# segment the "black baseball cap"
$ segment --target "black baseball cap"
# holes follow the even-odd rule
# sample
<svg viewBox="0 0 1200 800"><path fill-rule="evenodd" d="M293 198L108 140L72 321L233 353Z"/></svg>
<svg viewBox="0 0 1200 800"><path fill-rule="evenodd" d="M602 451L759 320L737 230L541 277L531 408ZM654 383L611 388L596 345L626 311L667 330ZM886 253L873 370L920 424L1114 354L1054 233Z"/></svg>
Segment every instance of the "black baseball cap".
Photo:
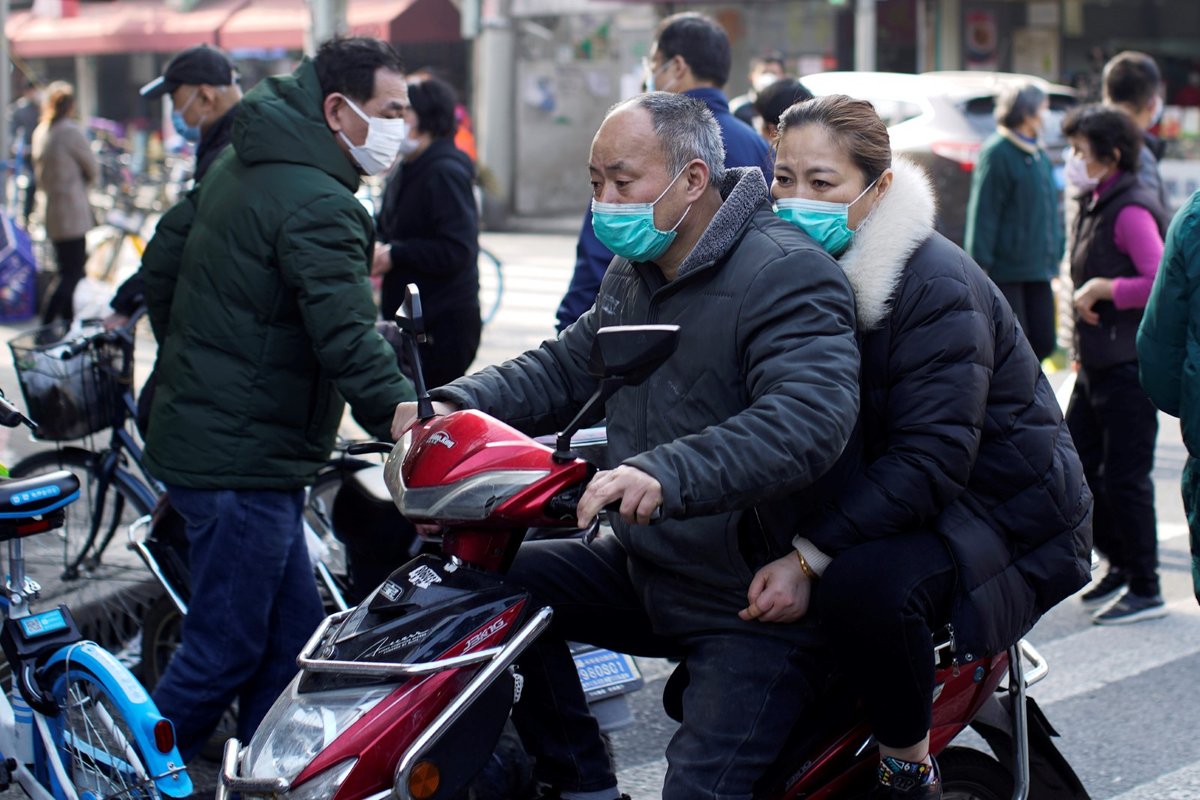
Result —
<svg viewBox="0 0 1200 800"><path fill-rule="evenodd" d="M161 76L149 82L140 89L141 96L151 100L173 91L181 85L200 85L223 86L234 84L236 77L236 71L231 61L222 51L207 45L199 45L183 51L172 58Z"/></svg>

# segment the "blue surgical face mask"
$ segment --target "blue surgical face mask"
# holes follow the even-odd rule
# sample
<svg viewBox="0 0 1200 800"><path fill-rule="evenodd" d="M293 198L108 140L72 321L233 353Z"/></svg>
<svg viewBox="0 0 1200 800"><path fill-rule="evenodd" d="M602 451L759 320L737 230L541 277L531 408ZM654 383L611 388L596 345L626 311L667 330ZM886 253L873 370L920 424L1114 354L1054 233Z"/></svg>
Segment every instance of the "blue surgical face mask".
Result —
<svg viewBox="0 0 1200 800"><path fill-rule="evenodd" d="M184 113L196 98L199 92L198 87L183 107L172 111L171 118L173 126L178 135L190 142L198 142L201 136L201 131L199 126L191 126L187 124L184 118Z"/></svg>
<svg viewBox="0 0 1200 800"><path fill-rule="evenodd" d="M604 203L593 199L591 206L593 218L592 223L594 232L601 243L616 255L632 261L652 261L664 254L676 237L676 230L690 211L691 204L673 227L667 231L658 230L654 221L654 206L670 189L686 168L686 164L652 203Z"/></svg>
<svg viewBox="0 0 1200 800"><path fill-rule="evenodd" d="M666 70L670 65L670 60L666 61L656 69L652 67L651 62L647 59L643 59L646 78L644 82L646 92L669 91L676 81L674 79L662 86L657 86L658 75Z"/></svg>
<svg viewBox="0 0 1200 800"><path fill-rule="evenodd" d="M776 201L775 214L795 225L811 237L832 256L839 257L849 248L854 236L854 230L849 227L848 220L849 208L866 194L878 182L873 180L851 203L839 203L799 198L786 198Z"/></svg>

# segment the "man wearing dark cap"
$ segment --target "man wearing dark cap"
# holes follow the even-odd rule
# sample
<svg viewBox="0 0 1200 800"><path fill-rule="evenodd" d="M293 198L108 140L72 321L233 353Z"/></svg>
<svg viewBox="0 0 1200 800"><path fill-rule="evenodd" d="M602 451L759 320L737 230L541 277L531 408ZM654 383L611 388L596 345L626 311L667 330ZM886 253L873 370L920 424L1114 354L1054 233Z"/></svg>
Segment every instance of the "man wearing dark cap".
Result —
<svg viewBox="0 0 1200 800"><path fill-rule="evenodd" d="M184 138L197 143L194 177L198 182L213 161L229 142L236 107L242 96L235 68L227 56L219 50L205 45L200 45L179 53L168 64L163 74L141 88L140 95L149 101L169 94L173 109L172 118L176 131Z"/></svg>
<svg viewBox="0 0 1200 800"><path fill-rule="evenodd" d="M217 156L230 144L233 124L239 111L242 94L234 65L222 51L205 45L199 45L177 54L168 64L163 74L140 88L140 95L149 101L169 94L173 108L172 120L176 130L182 137L196 143L196 159L192 182L197 185ZM110 303L114 312L105 319L105 326L110 329L125 326L144 300L144 281L140 268L120 286ZM152 371L139 394L137 423L144 436L147 427L150 407L157 382L156 376Z"/></svg>

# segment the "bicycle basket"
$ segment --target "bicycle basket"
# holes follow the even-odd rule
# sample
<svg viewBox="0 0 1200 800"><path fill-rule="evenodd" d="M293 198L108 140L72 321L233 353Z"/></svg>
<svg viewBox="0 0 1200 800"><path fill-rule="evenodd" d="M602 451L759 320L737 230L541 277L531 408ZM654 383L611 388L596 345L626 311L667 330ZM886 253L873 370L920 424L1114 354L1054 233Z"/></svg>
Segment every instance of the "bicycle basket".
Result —
<svg viewBox="0 0 1200 800"><path fill-rule="evenodd" d="M103 329L97 325L67 339L68 325L62 321L20 334L9 342L27 413L39 425L33 436L41 440L58 441L78 439L113 426L121 422L125 368L123 352L119 345L96 337ZM71 354L71 345L86 343L79 353Z"/></svg>

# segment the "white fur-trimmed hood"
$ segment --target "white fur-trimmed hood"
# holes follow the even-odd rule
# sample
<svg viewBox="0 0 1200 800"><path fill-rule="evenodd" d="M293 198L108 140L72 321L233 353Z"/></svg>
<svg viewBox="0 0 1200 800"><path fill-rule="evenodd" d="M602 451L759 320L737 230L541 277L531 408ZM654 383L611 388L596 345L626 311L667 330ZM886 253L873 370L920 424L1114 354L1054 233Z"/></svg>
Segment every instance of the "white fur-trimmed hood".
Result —
<svg viewBox="0 0 1200 800"><path fill-rule="evenodd" d="M839 261L854 291L858 315L858 328L869 331L882 323L890 313L892 297L911 255L933 232L936 213L936 202L928 177L920 166L901 158L894 158L892 168L894 175L891 187L856 231L852 244Z"/></svg>

